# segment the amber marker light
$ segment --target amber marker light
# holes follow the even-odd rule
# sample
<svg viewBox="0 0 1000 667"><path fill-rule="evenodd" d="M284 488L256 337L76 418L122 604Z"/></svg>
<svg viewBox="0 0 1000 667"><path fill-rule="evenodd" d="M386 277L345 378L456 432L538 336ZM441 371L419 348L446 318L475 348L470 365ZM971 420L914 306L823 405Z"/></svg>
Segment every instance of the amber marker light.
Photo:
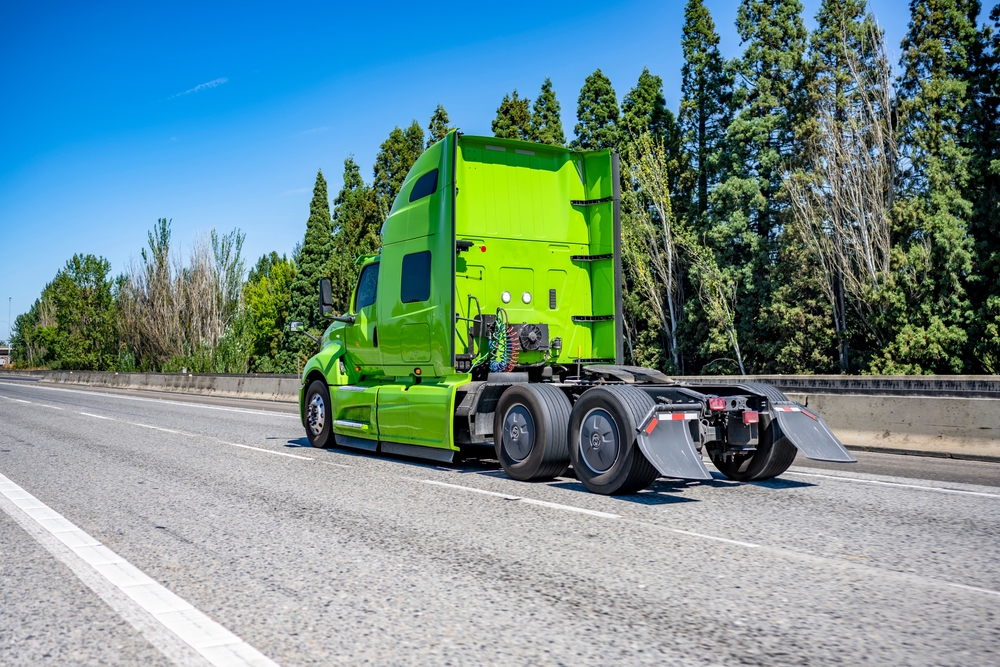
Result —
<svg viewBox="0 0 1000 667"><path fill-rule="evenodd" d="M418 376L422 375L421 374L421 369L418 367L414 369L414 374Z"/></svg>

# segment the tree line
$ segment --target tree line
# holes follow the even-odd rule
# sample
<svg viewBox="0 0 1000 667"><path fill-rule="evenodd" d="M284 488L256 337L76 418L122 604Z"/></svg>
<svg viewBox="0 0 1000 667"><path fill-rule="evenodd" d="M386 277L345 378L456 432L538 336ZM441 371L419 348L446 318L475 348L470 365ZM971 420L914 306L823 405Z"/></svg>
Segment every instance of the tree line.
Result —
<svg viewBox="0 0 1000 667"><path fill-rule="evenodd" d="M684 14L681 100L676 112L666 106L660 77L645 69L619 102L611 80L599 69L587 77L579 93L573 137L567 144L553 82L546 78L534 101L513 91L502 98L491 126L495 135L581 149L613 149L622 155L626 352L631 362L677 374L726 373L996 373L1000 368L1000 4L992 9L987 25L978 25L981 3L967 0L913 0L896 76L879 25L863 0L824 0L809 33L799 0L742 0L734 19L745 51L732 61L721 57L714 19L701 0L688 0ZM394 129L380 147L369 183L351 156L344 161L342 183L331 205L323 172L317 174L304 238L289 257L270 252L245 271L240 230L199 240L184 263L170 248L170 221L158 220L139 259L117 278L104 258L75 255L58 274L29 312L17 318L13 342L18 363L51 367L236 372L295 372L316 347L307 337L288 332L288 322L299 321L321 333L315 288L320 277L331 277L336 308L345 311L357 273L356 257L378 252L380 227L407 172L421 152L452 129L446 110L438 105L425 131L417 121Z"/></svg>

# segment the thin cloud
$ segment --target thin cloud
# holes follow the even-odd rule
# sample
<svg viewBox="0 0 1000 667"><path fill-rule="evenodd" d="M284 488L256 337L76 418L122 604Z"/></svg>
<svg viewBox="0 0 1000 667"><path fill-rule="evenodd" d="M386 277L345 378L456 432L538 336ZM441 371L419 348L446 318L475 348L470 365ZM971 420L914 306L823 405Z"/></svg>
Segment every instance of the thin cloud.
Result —
<svg viewBox="0 0 1000 667"><path fill-rule="evenodd" d="M220 86L228 82L228 78L224 77L203 83L185 91L174 95L171 99L178 97L187 95Z"/></svg>
<svg viewBox="0 0 1000 667"><path fill-rule="evenodd" d="M303 136L308 135L325 132L329 129L328 126L319 126L321 127L312 128L301 132L294 136Z"/></svg>

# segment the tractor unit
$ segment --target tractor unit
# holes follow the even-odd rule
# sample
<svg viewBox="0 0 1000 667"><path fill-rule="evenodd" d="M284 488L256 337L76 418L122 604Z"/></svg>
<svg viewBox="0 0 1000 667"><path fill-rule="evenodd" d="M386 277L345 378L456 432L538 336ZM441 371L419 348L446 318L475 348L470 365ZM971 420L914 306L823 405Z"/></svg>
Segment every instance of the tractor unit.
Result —
<svg viewBox="0 0 1000 667"><path fill-rule="evenodd" d="M363 258L348 312L334 316L329 281L319 281L320 311L331 323L301 375L300 416L312 446L339 446L447 462L460 457L497 458L508 475L521 481L558 477L570 469L589 490L603 494L637 493L660 476L697 480L712 479L702 454L727 478L742 481L767 479L784 473L799 451L808 458L841 462L855 461L818 415L764 384L686 385L655 370L624 365L619 157L610 151L581 151L499 138L467 136L453 131L422 154L410 170L381 229L381 253Z"/></svg>

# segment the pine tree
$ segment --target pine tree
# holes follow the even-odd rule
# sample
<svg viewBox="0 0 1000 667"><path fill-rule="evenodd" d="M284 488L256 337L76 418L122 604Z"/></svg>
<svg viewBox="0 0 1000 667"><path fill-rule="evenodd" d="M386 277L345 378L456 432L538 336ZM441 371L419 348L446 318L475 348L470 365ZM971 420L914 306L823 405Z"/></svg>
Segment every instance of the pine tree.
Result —
<svg viewBox="0 0 1000 667"><path fill-rule="evenodd" d="M610 81L598 68L594 73L587 77L581 90L578 103L577 116L578 121L574 128L575 138L571 143L572 148L585 150L616 149L619 142L619 108L616 95Z"/></svg>
<svg viewBox="0 0 1000 667"><path fill-rule="evenodd" d="M304 240L294 259L297 272L291 287L291 300L288 320L301 322L315 333L327 328L319 314L318 303L318 283L321 278L327 277L328 262L332 251L331 217L326 182L320 169L316 178ZM315 345L304 335L286 336L286 349L302 361L315 353Z"/></svg>
<svg viewBox="0 0 1000 667"><path fill-rule="evenodd" d="M511 95L505 94L497 110L497 114L492 123L492 131L497 138L517 139L528 141L534 141L529 98L519 98L516 88Z"/></svg>
<svg viewBox="0 0 1000 667"><path fill-rule="evenodd" d="M387 216L408 172L416 160L423 153L424 139L423 130L415 119L405 131L396 126L387 139L382 143L374 165L374 177L373 186L383 217Z"/></svg>
<svg viewBox="0 0 1000 667"><path fill-rule="evenodd" d="M330 269L333 292L334 309L339 312L348 312L350 299L359 271L356 258L376 253L381 245L380 228L382 220L380 216L378 203L374 190L364 183L358 166L351 156L344 161L343 185L334 202L333 224L334 228L333 250Z"/></svg>
<svg viewBox="0 0 1000 667"><path fill-rule="evenodd" d="M620 127L622 143L627 143L630 139L648 131L658 140L663 140L665 133L668 113L663 93L662 79L658 76L652 75L645 66L636 85L625 96L622 102Z"/></svg>
<svg viewBox="0 0 1000 667"><path fill-rule="evenodd" d="M796 103L801 85L801 74L807 34L801 16L802 7L799 0L742 0L735 25L746 47L742 58L733 64L737 80L733 98L738 111L728 128L722 179L710 196L713 220L704 233L704 238L714 250L721 272L740 276L736 316L739 339L748 343L743 351L748 367L766 368L768 350L775 333L762 327L763 317L770 305L773 291L771 276L787 207L781 196L788 167L796 158L796 126L801 120Z"/></svg>
<svg viewBox="0 0 1000 667"><path fill-rule="evenodd" d="M911 0L911 20L902 48L899 94L899 131L906 167L903 172L899 199L895 210L894 255L899 267L897 289L890 317L895 336L872 365L872 370L888 373L961 372L965 366L968 324L971 318L971 307L966 289L966 278L972 270L973 247L967 230L973 206L962 194L969 182L970 151L959 143L965 132L969 97L968 79L971 50L977 38L975 19L979 2L964 0Z"/></svg>
<svg viewBox="0 0 1000 667"><path fill-rule="evenodd" d="M453 129L450 125L450 119L443 105L438 104L430 120L428 128L428 138L426 144L427 148L444 138L449 131Z"/></svg>
<svg viewBox="0 0 1000 667"><path fill-rule="evenodd" d="M685 10L682 44L684 57L679 122L683 145L693 171L695 184L693 190L683 189L676 191L678 199L691 202L699 218L707 211L709 190L717 184L725 137L729 121L729 106L732 94L732 78L718 49L719 37L710 13L701 0L688 0Z"/></svg>
<svg viewBox="0 0 1000 667"><path fill-rule="evenodd" d="M533 141L558 146L565 146L565 137L561 121L560 106L553 89L551 79L547 77L542 85L540 93L534 103L531 119L531 133Z"/></svg>

